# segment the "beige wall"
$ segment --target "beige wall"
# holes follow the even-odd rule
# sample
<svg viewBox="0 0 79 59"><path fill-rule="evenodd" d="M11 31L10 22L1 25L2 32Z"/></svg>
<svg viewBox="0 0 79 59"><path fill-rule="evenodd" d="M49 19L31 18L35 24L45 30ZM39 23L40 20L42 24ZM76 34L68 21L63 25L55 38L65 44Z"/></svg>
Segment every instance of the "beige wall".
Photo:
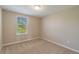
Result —
<svg viewBox="0 0 79 59"><path fill-rule="evenodd" d="M71 48L79 51L79 6L71 8L70 9L64 10L55 14L53 14L42 19L42 29L41 34L42 32L42 37L53 42L55 41L56 42L69 47Z"/></svg>
<svg viewBox="0 0 79 59"><path fill-rule="evenodd" d="M2 43L2 11L0 7L0 49L1 51Z"/></svg>
<svg viewBox="0 0 79 59"><path fill-rule="evenodd" d="M8 43L15 42L19 40L22 41L20 40L25 40L37 37L39 37L40 32L39 34L40 31L39 26L40 28L40 18L28 16L29 22L28 29L29 31L27 35L20 36L16 36L16 16L22 15L23 16L27 16L25 15L24 15L17 13L3 10L3 43Z"/></svg>

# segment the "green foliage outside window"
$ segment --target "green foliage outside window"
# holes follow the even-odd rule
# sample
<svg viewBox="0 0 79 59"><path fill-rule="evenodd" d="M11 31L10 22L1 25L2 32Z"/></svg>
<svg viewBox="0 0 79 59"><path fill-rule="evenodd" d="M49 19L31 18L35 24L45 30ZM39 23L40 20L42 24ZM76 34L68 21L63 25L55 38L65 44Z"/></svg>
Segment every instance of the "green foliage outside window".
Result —
<svg viewBox="0 0 79 59"><path fill-rule="evenodd" d="M17 19L17 33L21 33L19 34L24 33L26 33L28 31L27 28L27 18L26 17L22 17L18 16Z"/></svg>

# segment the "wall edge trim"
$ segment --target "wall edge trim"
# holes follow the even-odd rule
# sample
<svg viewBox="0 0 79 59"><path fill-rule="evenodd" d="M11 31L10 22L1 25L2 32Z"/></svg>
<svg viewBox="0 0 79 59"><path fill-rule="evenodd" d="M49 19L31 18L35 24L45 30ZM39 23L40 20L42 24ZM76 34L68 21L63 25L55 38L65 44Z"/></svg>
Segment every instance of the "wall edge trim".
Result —
<svg viewBox="0 0 79 59"><path fill-rule="evenodd" d="M75 52L79 53L79 51L75 49L73 49L65 45L58 43L54 41L49 40L46 38L40 38L42 39L54 44L55 44L68 49Z"/></svg>
<svg viewBox="0 0 79 59"><path fill-rule="evenodd" d="M41 37L36 37L34 38L27 39L25 40L17 41L9 43L3 44L3 47L9 46L10 45L17 44L28 41L40 38Z"/></svg>

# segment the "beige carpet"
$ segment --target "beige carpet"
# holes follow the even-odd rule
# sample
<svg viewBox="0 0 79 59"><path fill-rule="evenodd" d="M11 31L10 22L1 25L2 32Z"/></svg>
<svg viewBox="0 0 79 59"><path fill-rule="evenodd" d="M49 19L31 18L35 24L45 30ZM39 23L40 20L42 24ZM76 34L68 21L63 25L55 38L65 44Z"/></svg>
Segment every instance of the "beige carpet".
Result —
<svg viewBox="0 0 79 59"><path fill-rule="evenodd" d="M71 51L67 49L54 44L48 42L44 40L38 39L34 40L33 40L26 42L14 45L8 46L3 48L4 52L4 53L8 54L6 53L11 54L29 54L27 53L34 54L70 54L77 53L72 51Z"/></svg>

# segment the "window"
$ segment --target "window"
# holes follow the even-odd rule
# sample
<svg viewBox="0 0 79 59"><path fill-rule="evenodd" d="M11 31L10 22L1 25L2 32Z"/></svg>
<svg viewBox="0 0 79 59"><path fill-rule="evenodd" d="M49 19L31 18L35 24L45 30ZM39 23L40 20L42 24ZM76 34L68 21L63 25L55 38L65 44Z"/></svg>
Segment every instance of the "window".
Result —
<svg viewBox="0 0 79 59"><path fill-rule="evenodd" d="M16 35L27 34L28 32L28 26L27 28L28 24L28 20L27 17L23 16L17 16L16 19L16 29L17 27L16 31Z"/></svg>

